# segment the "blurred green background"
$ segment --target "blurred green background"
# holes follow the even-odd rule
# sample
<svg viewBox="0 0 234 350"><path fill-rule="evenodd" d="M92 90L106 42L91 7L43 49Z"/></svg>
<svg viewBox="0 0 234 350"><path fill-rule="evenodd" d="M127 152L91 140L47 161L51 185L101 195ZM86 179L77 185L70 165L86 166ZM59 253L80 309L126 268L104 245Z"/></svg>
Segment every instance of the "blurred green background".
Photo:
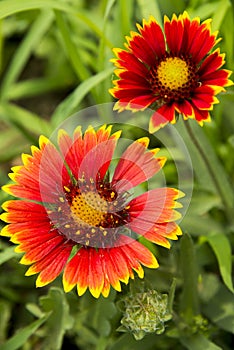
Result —
<svg viewBox="0 0 234 350"><path fill-rule="evenodd" d="M51 286L35 289L35 277L23 277L27 267L18 264L19 259L8 239L0 238L0 349L5 350L21 349L25 350L90 349L126 350L155 349L227 350L232 349L234 329L234 304L232 280L234 216L233 207L234 163L234 96L232 86L227 92L219 95L220 102L212 112L212 122L202 127L194 126L198 140L210 159L228 206L223 205L202 159L179 122L177 127L188 148L194 167L194 189L192 201L185 217L181 223L184 235L169 251L162 248L151 247L159 258L160 270L146 270L146 285L162 293L173 293L173 317L166 324L165 331L159 335L155 333L148 334L139 341L130 332L123 333L117 330L125 313L118 305L121 300L130 294L134 296L134 286L141 285L138 280L123 288L123 293L112 292L109 298L96 300L87 293L79 298L74 291L65 295L61 288L61 282L59 278ZM226 68L234 69L234 49L233 2L228 0L211 1L201 0L115 0L84 1L78 0L1 0L0 8L0 186L9 182L8 174L13 165L20 164L21 152L29 153L31 144L37 145L39 134L49 136L58 125L74 113L87 107L113 101L108 91L112 84L114 66L110 62L113 47L124 47L125 37L132 30L136 30L135 24L152 14L162 25L164 13L169 17L187 10L191 18L198 16L203 20L212 17L212 31L218 30L222 40L219 44L221 51L226 53ZM169 183L176 186L176 170L169 159L164 171ZM0 204L10 197L1 190ZM139 137L139 131L132 130L132 139ZM174 277L176 281L176 288L172 287Z"/></svg>

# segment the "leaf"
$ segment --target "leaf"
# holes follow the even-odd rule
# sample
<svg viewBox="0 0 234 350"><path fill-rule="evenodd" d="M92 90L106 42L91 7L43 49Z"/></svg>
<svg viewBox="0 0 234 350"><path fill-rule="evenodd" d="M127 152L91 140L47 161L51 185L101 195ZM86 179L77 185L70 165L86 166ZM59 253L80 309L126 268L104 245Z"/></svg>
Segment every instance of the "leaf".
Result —
<svg viewBox="0 0 234 350"><path fill-rule="evenodd" d="M221 348L212 342L210 341L201 334L197 334L190 337L182 337L181 336L180 341L187 349L192 350L199 350L203 349L210 350L222 350L222 348Z"/></svg>
<svg viewBox="0 0 234 350"><path fill-rule="evenodd" d="M33 133L37 135L42 134L46 136L50 134L50 127L49 123L33 113L16 105L8 103L2 103L0 106L0 120L2 119L4 121L14 125L19 130L23 133L23 135L27 136L29 140L35 142L35 140L31 134Z"/></svg>
<svg viewBox="0 0 234 350"><path fill-rule="evenodd" d="M228 239L224 234L214 234L216 235L212 235L205 238L212 248L215 254L218 261L219 266L221 275L224 282L228 289L232 292L234 292L232 280L232 253L230 241Z"/></svg>
<svg viewBox="0 0 234 350"><path fill-rule="evenodd" d="M7 248L3 251L0 254L0 265L11 259L16 256L19 257L19 254L15 252L15 246L13 247L14 246Z"/></svg>
<svg viewBox="0 0 234 350"><path fill-rule="evenodd" d="M48 29L52 22L53 18L53 12L46 10L41 13L33 23L30 29L15 53L14 54L9 66L4 76L1 89L1 95L2 99L5 99L12 84L16 81L34 49L45 33Z"/></svg>
<svg viewBox="0 0 234 350"><path fill-rule="evenodd" d="M177 123L176 127L179 132L183 138L185 142L190 153L191 158L194 165L195 174L202 187L206 188L207 184L209 184L209 188L211 191L213 190L222 197L223 203L225 205L225 209L229 208L230 212L233 207L234 199L234 195L233 190L230 184L225 171L215 152L208 139L201 127L194 121L189 120L185 121L181 120ZM228 211L227 215L228 214L232 215Z"/></svg>
<svg viewBox="0 0 234 350"><path fill-rule="evenodd" d="M61 289L54 287L52 287L49 292L47 296L42 296L40 299L40 304L42 308L46 313L51 312L51 313L46 324L46 337L44 345L44 348L48 350L59 350L62 345L64 335L67 330L72 328L73 324L73 319L69 313L69 306L66 299L65 295Z"/></svg>
<svg viewBox="0 0 234 350"><path fill-rule="evenodd" d="M196 215L200 216L205 214L211 210L211 209L216 207L216 208L221 206L221 202L220 197L215 194L207 192L207 190L203 189L199 189L201 190L194 190L193 194L189 208L189 213L190 213L195 216Z"/></svg>
<svg viewBox="0 0 234 350"><path fill-rule="evenodd" d="M189 211L182 220L181 225L183 231L188 231L191 235L195 236L199 236L203 235L205 236L209 235L212 231L215 232L220 231L218 232L225 231L225 229L221 224L220 222L216 221L212 218L209 216L201 216L193 215L191 211Z"/></svg>
<svg viewBox="0 0 234 350"><path fill-rule="evenodd" d="M72 39L71 34L71 28L69 28L68 24L65 17L63 15L60 11L54 10L55 14L58 28L60 30L61 34L68 57L73 68L76 74L79 79L83 80L88 79L89 75L88 71L83 63L78 49Z"/></svg>
<svg viewBox="0 0 234 350"><path fill-rule="evenodd" d="M1 300L0 298L0 326L1 324L0 331L0 344L2 344L5 339L7 335L7 331L10 323L11 314L11 310L12 308L10 303L4 300Z"/></svg>
<svg viewBox="0 0 234 350"><path fill-rule="evenodd" d="M63 120L72 115L84 97L90 90L96 86L102 81L108 77L113 71L112 67L107 69L91 77L84 81L61 103L59 105L56 109L51 119L55 126L59 125Z"/></svg>
<svg viewBox="0 0 234 350"><path fill-rule="evenodd" d="M62 10L67 12L74 13L74 8L71 7L62 2L55 0L20 0L22 1L14 0L7 0L5 1L1 1L0 4L0 18L4 18L19 12L36 9L39 8L54 8Z"/></svg>
<svg viewBox="0 0 234 350"><path fill-rule="evenodd" d="M47 320L48 316L47 314L40 319L32 323L24 328L19 330L16 334L7 341L6 340L5 344L1 345L1 350L14 350L18 349L25 344L25 343L30 336L34 334L37 329Z"/></svg>
<svg viewBox="0 0 234 350"><path fill-rule="evenodd" d="M140 8L142 17L148 20L149 16L152 15L153 15L161 27L162 25L162 18L160 9L157 1L145 0L147 1L142 0L138 0L137 2L139 7Z"/></svg>
<svg viewBox="0 0 234 350"><path fill-rule="evenodd" d="M180 308L180 312L183 313L184 317L187 321L189 323L193 316L198 314L198 308L199 310L198 302L197 283L198 277L197 264L193 242L191 238L188 234L182 236L180 243L180 262L183 279L183 289L181 297Z"/></svg>
<svg viewBox="0 0 234 350"><path fill-rule="evenodd" d="M220 1L219 2L217 8L214 12L212 19L212 30L217 31L215 30L219 30L226 14L228 11L229 9L230 11L231 4L229 0L222 0Z"/></svg>
<svg viewBox="0 0 234 350"><path fill-rule="evenodd" d="M213 297L209 300L209 304L205 304L203 307L203 311L206 317L207 317L218 326L218 327L234 334L234 295L222 285L220 283L220 288Z"/></svg>

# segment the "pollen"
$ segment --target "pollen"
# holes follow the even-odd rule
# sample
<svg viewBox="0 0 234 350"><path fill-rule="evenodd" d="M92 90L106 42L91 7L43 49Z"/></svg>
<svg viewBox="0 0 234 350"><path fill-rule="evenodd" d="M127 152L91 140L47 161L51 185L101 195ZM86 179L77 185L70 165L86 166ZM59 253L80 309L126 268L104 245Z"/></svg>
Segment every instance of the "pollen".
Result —
<svg viewBox="0 0 234 350"><path fill-rule="evenodd" d="M104 219L107 212L108 207L107 203L98 193L91 191L82 193L74 197L70 207L73 219L82 226L86 225L95 226L99 226Z"/></svg>
<svg viewBox="0 0 234 350"><path fill-rule="evenodd" d="M161 62L157 69L158 80L160 81L163 86L172 90L176 90L181 87L188 82L189 74L189 68L186 62L180 58L178 57L168 57L166 60Z"/></svg>
<svg viewBox="0 0 234 350"><path fill-rule="evenodd" d="M172 101L180 101L191 98L191 92L198 87L199 83L198 77L197 68L194 64L189 57L184 56L178 57L172 57L170 56L165 58L159 62L151 69L149 82L151 86L152 91L158 98L159 105L165 103L169 103Z"/></svg>

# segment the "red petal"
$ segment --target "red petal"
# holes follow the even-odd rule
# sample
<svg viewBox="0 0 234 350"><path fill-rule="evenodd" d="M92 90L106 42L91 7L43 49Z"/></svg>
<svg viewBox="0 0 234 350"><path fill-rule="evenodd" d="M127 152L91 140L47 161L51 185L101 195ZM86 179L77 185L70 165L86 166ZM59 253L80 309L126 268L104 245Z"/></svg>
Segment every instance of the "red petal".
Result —
<svg viewBox="0 0 234 350"><path fill-rule="evenodd" d="M100 256L100 252L98 250L97 252L95 248L90 248L89 251L89 274L88 279L89 289L91 293L95 298L99 297L104 285L104 275L102 265L102 261Z"/></svg>
<svg viewBox="0 0 234 350"><path fill-rule="evenodd" d="M123 68L128 71L131 71L137 75L145 77L148 73L149 71L144 64L135 57L134 54L131 53L124 50L116 49L114 49L114 52L119 59L114 59L113 61L116 67L121 68Z"/></svg>
<svg viewBox="0 0 234 350"><path fill-rule="evenodd" d="M165 104L156 111L152 116L150 120L149 129L150 132L153 133L160 129L160 128L165 126L168 122L174 122L175 118L175 108L174 104L170 105Z"/></svg>
<svg viewBox="0 0 234 350"><path fill-rule="evenodd" d="M154 175L161 168L165 161L165 159L159 158L155 158L151 152L147 152L146 147L141 143L135 140L126 150L121 157L119 162L115 170L112 181L115 187L118 192L123 192L128 190L136 186L145 181Z"/></svg>
<svg viewBox="0 0 234 350"><path fill-rule="evenodd" d="M139 30L141 34L144 38L145 40L151 48L154 53L156 57L162 57L165 53L165 41L163 33L161 28L158 23L157 23L153 17L150 17L150 19L148 23L144 21L143 22L143 28L139 26L138 27Z"/></svg>
<svg viewBox="0 0 234 350"><path fill-rule="evenodd" d="M177 15L173 15L171 22L169 20L166 16L165 18L164 27L165 29L166 41L171 54L178 55L179 55L182 43L184 29L182 21L181 16L177 19Z"/></svg>
<svg viewBox="0 0 234 350"><path fill-rule="evenodd" d="M208 73L210 74L204 74L202 77L202 82L207 85L220 86L225 86L229 85L228 77L230 76L230 72L227 70L219 70L219 71Z"/></svg>
<svg viewBox="0 0 234 350"><path fill-rule="evenodd" d="M58 235L58 232L57 235L47 235L47 240L43 242L38 241L38 245L35 246L35 242L31 243L27 243L21 244L19 248L26 252L21 261L22 264L31 264L42 259L47 259L47 256L54 252L53 251L53 250L60 246L63 242L64 241L64 237Z"/></svg>
<svg viewBox="0 0 234 350"><path fill-rule="evenodd" d="M206 75L214 72L220 68L221 67L222 67L225 62L224 59L224 55L222 54L220 54L220 50L218 49L213 52L213 53L206 57L198 71L199 76L203 79L203 74L204 76Z"/></svg>
<svg viewBox="0 0 234 350"><path fill-rule="evenodd" d="M48 217L44 207L41 205L36 203L24 201L25 200L12 200L5 202L2 208L8 212L1 215L4 216L3 220L10 223L38 222L42 222L44 221L48 222Z"/></svg>
<svg viewBox="0 0 234 350"><path fill-rule="evenodd" d="M37 288L45 285L53 281L60 273L63 269L68 259L71 252L72 246L73 245L65 244L61 245L56 248L49 254L45 257L30 267L26 273L26 277L27 276L40 272L40 274L37 279L36 284Z"/></svg>
<svg viewBox="0 0 234 350"><path fill-rule="evenodd" d="M131 258L135 260L135 263L139 262L141 264L147 267L152 268L157 268L158 264L156 259L152 253L143 245L137 241L135 240L131 240L133 241L129 244L125 245L122 249L128 257L129 259L129 264ZM138 269L137 264L135 268L135 264L131 267L134 269Z"/></svg>
<svg viewBox="0 0 234 350"><path fill-rule="evenodd" d="M146 64L150 67L154 65L156 62L156 56L149 44L141 35L132 32L132 37L129 39L128 48L130 51L132 53L141 61Z"/></svg>
<svg viewBox="0 0 234 350"><path fill-rule="evenodd" d="M174 221L180 217L180 214L172 209L176 207L175 200L182 195L178 190L171 188L159 188L146 192L132 200L129 204L130 208L130 213L131 219L130 226L133 231L142 235L151 230L153 226L157 223L163 223L167 222Z"/></svg>
<svg viewBox="0 0 234 350"><path fill-rule="evenodd" d="M207 121L205 122L210 121L210 116L209 111L205 110L198 109L195 105L193 105L194 113L194 117L200 125L203 125L203 122L205 121Z"/></svg>

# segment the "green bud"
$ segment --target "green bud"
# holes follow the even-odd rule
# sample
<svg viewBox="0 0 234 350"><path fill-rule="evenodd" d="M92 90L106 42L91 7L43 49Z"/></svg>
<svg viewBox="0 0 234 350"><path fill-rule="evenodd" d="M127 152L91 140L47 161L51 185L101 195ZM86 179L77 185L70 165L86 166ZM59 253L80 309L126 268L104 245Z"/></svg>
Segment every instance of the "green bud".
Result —
<svg viewBox="0 0 234 350"><path fill-rule="evenodd" d="M163 333L165 329L164 322L170 320L172 316L168 310L168 294L161 294L154 290L150 290L146 292L138 293L134 294L123 299L124 305L124 315L121 321L122 326L117 329L120 331L131 332L136 340L140 340L148 333L154 333L159 334Z"/></svg>

